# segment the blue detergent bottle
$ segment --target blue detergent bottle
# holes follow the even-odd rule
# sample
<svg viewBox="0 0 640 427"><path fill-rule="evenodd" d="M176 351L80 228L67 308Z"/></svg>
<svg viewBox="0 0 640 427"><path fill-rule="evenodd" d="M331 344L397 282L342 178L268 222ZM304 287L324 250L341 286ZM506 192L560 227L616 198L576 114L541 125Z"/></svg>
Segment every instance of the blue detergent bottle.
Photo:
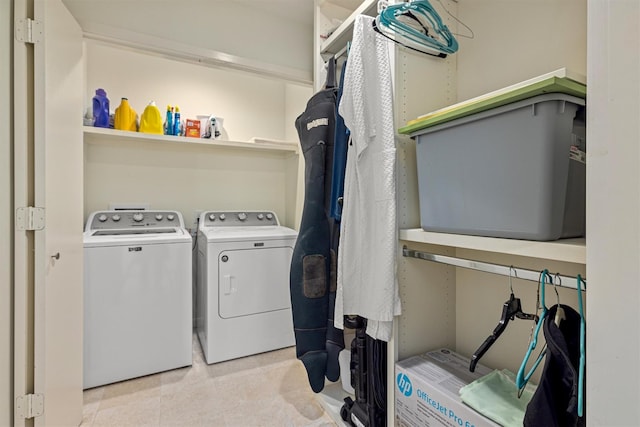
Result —
<svg viewBox="0 0 640 427"><path fill-rule="evenodd" d="M175 135L175 133L173 121L173 108L169 105L167 106L165 123L164 127L165 135Z"/></svg>
<svg viewBox="0 0 640 427"><path fill-rule="evenodd" d="M181 130L181 123L180 110L178 106L176 104L175 108L174 119L174 130L173 135L180 136L182 135Z"/></svg>
<svg viewBox="0 0 640 427"><path fill-rule="evenodd" d="M102 88L97 89L93 98L93 109L94 127L98 127L109 128L109 119L110 113L109 100L107 97L106 91Z"/></svg>

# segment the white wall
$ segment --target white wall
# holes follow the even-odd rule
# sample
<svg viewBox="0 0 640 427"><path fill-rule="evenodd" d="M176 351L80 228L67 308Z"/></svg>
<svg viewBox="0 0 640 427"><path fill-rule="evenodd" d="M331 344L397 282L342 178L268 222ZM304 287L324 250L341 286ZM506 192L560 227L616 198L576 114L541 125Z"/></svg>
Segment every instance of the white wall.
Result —
<svg viewBox="0 0 640 427"><path fill-rule="evenodd" d="M195 209L273 209L285 225L296 227L295 210L298 203L295 184L298 179L297 159L276 154L205 147L158 145L150 143L127 144L91 144L85 147L85 218L91 211L107 208L110 203L137 202L150 203L152 208L181 210L189 227L193 223ZM242 72L204 67L117 48L87 41L86 50L86 101L89 106L95 88L104 87L110 99L112 111L118 105L121 97L128 97L132 106L141 114L146 101L154 99L163 112L168 104L180 106L183 118L212 113L224 118L225 135L229 140L245 141L255 137L279 140L293 139L295 135L293 124L296 115L303 111L311 91L310 87L295 85Z"/></svg>
<svg viewBox="0 0 640 427"><path fill-rule="evenodd" d="M0 129L0 235L4 236L0 241L0 298L0 426L12 425L13 399L13 310L12 273L13 267L12 208L13 204L12 177L12 130L13 126L11 77L13 64L12 55L12 34L13 30L12 19L13 13L12 2L2 1L0 5L0 72L0 115L3 119L4 126Z"/></svg>
<svg viewBox="0 0 640 427"><path fill-rule="evenodd" d="M475 32L475 39L458 37L460 48L458 54L458 100L464 100L564 67L586 76L586 0L478 0L476 1L460 1L459 6L459 18ZM458 26L459 31L464 35L466 30Z"/></svg>
<svg viewBox="0 0 640 427"><path fill-rule="evenodd" d="M148 203L152 209L176 209L182 212L188 227L193 223L195 210L205 210L270 209L276 212L281 221L288 224L291 220L286 211L286 201L285 186L288 179L286 161L279 155L274 155L222 149L206 149L202 147L157 145L153 143L133 143L129 145L87 145L85 157L85 218L92 211L108 208L110 203L126 203L139 202Z"/></svg>
<svg viewBox="0 0 640 427"><path fill-rule="evenodd" d="M312 95L312 90L310 86L299 85L295 84L287 84L285 87L285 106L284 125L283 125L285 132L284 139L288 141L297 141L299 140L295 124L296 118L304 112L307 102Z"/></svg>
<svg viewBox="0 0 640 427"><path fill-rule="evenodd" d="M286 102L287 110L285 116L285 139L289 141L295 141L299 143L299 139L295 124L296 118L303 113L306 107L306 103L313 94L312 87L290 84L286 86ZM289 197L289 203L287 206L287 212L294 212L293 217L292 227L298 230L302 217L302 212L304 197L304 187L305 165L304 156L300 154L296 163L290 162L290 166L295 172L292 171L289 175L299 177L296 181L289 180L287 194L295 194L295 197Z"/></svg>

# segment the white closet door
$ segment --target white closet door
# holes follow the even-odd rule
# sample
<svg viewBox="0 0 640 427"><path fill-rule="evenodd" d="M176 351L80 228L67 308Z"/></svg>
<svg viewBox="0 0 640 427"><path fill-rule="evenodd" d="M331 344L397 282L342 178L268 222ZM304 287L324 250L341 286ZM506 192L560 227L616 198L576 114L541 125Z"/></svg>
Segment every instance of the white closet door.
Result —
<svg viewBox="0 0 640 427"><path fill-rule="evenodd" d="M640 313L637 308L640 301L640 262L640 127L637 120L640 114L640 4L636 1L602 0L588 0L588 35L587 138L589 145L587 159L587 299L586 405L588 426L640 426Z"/></svg>
<svg viewBox="0 0 640 427"><path fill-rule="evenodd" d="M82 336L83 314L82 308L83 266L82 260L83 190L82 81L83 77L82 36L80 27L60 0L34 0L34 20L42 22L42 40L34 45L34 206L45 208L45 229L35 232L34 305L34 392L44 395L44 415L36 418L36 426L79 425L82 419Z"/></svg>

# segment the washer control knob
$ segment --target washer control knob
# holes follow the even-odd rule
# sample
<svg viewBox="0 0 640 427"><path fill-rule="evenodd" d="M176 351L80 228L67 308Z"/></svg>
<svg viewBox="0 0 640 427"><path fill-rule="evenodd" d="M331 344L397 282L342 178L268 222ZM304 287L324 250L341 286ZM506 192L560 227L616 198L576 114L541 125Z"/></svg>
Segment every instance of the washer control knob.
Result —
<svg viewBox="0 0 640 427"><path fill-rule="evenodd" d="M267 212L266 217L268 220L272 220L273 219L273 215L272 213L268 213Z"/></svg>
<svg viewBox="0 0 640 427"><path fill-rule="evenodd" d="M258 220L263 220L264 218L264 214L260 213L257 216Z"/></svg>
<svg viewBox="0 0 640 427"><path fill-rule="evenodd" d="M163 215L161 214L157 214L156 213L155 218L157 221L161 221L163 219Z"/></svg>
<svg viewBox="0 0 640 427"><path fill-rule="evenodd" d="M226 215L224 214L220 214L219 217L220 220L223 221L226 219Z"/></svg>
<svg viewBox="0 0 640 427"><path fill-rule="evenodd" d="M239 220L242 221L246 221L247 217L247 214L243 212L242 213L238 213L238 215L237 215Z"/></svg>
<svg viewBox="0 0 640 427"><path fill-rule="evenodd" d="M167 216L167 220L172 221L175 219L175 215L173 214L168 214Z"/></svg>
<svg viewBox="0 0 640 427"><path fill-rule="evenodd" d="M112 220L115 222L121 221L119 220L121 219L120 215L116 214L115 213L112 217Z"/></svg>
<svg viewBox="0 0 640 427"><path fill-rule="evenodd" d="M141 222L144 218L144 214L140 213L137 213L133 214L133 220L136 222Z"/></svg>
<svg viewBox="0 0 640 427"><path fill-rule="evenodd" d="M100 216L99 214L98 220L101 222L105 222L107 220L107 216L105 214L101 214Z"/></svg>
<svg viewBox="0 0 640 427"><path fill-rule="evenodd" d="M210 221L215 221L216 217L215 214L211 213L208 217Z"/></svg>

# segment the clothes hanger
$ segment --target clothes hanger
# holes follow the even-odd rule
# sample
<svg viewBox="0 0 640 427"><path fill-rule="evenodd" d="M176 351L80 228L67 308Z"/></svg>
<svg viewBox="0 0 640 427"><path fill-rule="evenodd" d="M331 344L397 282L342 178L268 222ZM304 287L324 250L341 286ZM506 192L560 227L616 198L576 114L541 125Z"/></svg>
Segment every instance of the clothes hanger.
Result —
<svg viewBox="0 0 640 427"><path fill-rule="evenodd" d="M545 286L547 282L547 278L550 278L549 283L553 283L547 268L540 273L540 281L538 291L538 305L541 309L541 313L530 338L530 343L522 363L516 376L516 385L518 389L518 397L521 396L528 381L541 362L546 353L546 345L543 347L529 372L525 375L526 366L533 351L536 348L539 332L543 324L548 311L545 302Z"/></svg>
<svg viewBox="0 0 640 427"><path fill-rule="evenodd" d="M536 315L527 314L522 311L521 300L515 297L511 281L512 277L511 272L516 270L510 267L509 280L510 291L511 291L509 300L504 303L503 306L500 321L491 334L474 353L471 358L469 369L473 373L478 362L498 338L506 328L510 320L514 320L516 317L520 319L531 320L535 319Z"/></svg>
<svg viewBox="0 0 640 427"><path fill-rule="evenodd" d="M560 326L561 322L566 319L566 316L564 310L560 304L560 300L558 291L556 286L561 286L561 278L559 273L555 273L554 280L553 282L554 286L554 290L556 294L557 298L557 306L556 313L554 318L554 322L558 328ZM558 284L556 284L555 279L558 279Z"/></svg>
<svg viewBox="0 0 640 427"><path fill-rule="evenodd" d="M373 29L379 34L383 36L393 42L401 46L406 48L417 52L422 53L436 57L443 58L443 59L447 57L447 55L441 52L433 51L422 46L417 45L408 40L403 43L403 42L395 38L393 34L390 30L384 30L378 27L376 18L372 23ZM389 34L385 33L389 31Z"/></svg>
<svg viewBox="0 0 640 427"><path fill-rule="evenodd" d="M448 54L455 53L458 49L458 44L456 40L428 0L416 0L392 5L385 4L379 5L380 12L373 22L374 30L395 42L416 51L443 58Z"/></svg>
<svg viewBox="0 0 640 427"><path fill-rule="evenodd" d="M586 352L585 347L586 322L584 316L582 296L582 286L583 284L586 291L586 283L579 273L577 277L578 304L580 317L580 351L579 366L578 389L578 404L577 413L579 417L583 417L584 399L584 381L585 359Z"/></svg>
<svg viewBox="0 0 640 427"><path fill-rule="evenodd" d="M441 52L447 54L455 53L458 48L457 42L432 5L426 0L416 0L388 6L381 11L379 15L379 22L385 27L390 29L402 37L413 41L419 44L423 44L430 48Z"/></svg>

